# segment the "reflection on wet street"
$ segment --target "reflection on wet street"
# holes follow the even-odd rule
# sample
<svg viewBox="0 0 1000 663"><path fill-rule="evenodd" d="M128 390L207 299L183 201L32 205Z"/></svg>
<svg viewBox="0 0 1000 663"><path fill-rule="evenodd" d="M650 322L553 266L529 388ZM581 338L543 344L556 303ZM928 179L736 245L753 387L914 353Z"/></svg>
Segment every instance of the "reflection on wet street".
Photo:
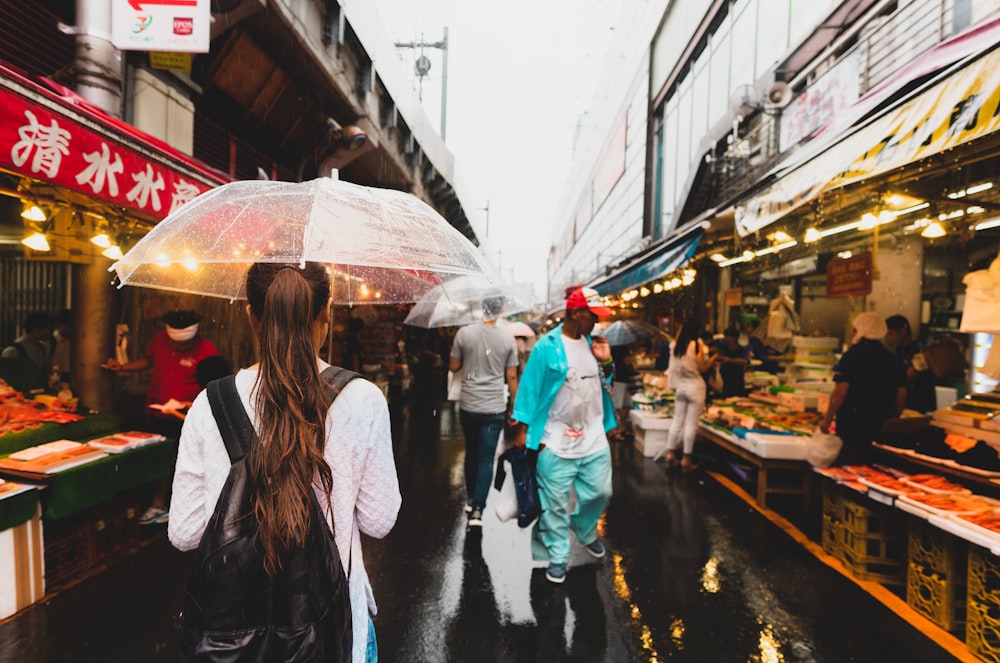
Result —
<svg viewBox="0 0 1000 663"><path fill-rule="evenodd" d="M625 443L614 445L615 493L599 530L609 549L606 559L595 560L575 543L565 584L554 585L545 580L544 569L531 561L530 531L497 520L492 506L499 493L492 491L481 530L465 530L462 437L452 404L418 398L392 414L403 505L396 527L384 541L365 540L365 560L380 607L376 622L381 662L527 662L538 661L819 663L953 660L942 649L864 591L827 566L706 473L679 474L649 460ZM0 626L0 661L94 661L131 663L173 661L176 623L191 557L172 551L161 532L148 535L148 546Z"/></svg>
<svg viewBox="0 0 1000 663"><path fill-rule="evenodd" d="M377 625L383 661L693 661L816 662L954 659L854 584L816 560L808 551L706 474L675 474L624 444L614 446L615 494L600 528L609 548L608 559L594 560L575 544L567 581L562 585L551 585L530 555L530 531L498 521L491 508L498 494L492 491L481 531L465 529L461 431L451 404L412 403L397 432L397 454L404 500L398 525L386 540L365 546L380 607Z"/></svg>

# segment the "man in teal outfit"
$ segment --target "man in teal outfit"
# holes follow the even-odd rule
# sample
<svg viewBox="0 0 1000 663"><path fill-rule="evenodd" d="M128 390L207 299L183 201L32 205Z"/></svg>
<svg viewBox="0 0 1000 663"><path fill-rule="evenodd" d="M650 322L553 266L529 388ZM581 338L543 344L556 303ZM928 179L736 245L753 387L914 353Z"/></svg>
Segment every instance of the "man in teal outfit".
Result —
<svg viewBox="0 0 1000 663"><path fill-rule="evenodd" d="M511 417L520 425L518 440L536 460L536 474L542 511L533 534L535 541L543 546L548 556L547 579L554 583L564 583L570 552L569 529L573 530L578 540L593 557L602 558L607 553L597 534L597 523L606 508L612 492L612 463L606 432L617 426L610 390L614 375L609 344L603 337L590 335L597 320L610 315L610 310L600 305L600 295L592 289L581 288L573 291L566 300L566 317L564 323L541 338L535 345L524 368ZM576 492L576 508L569 514L571 491Z"/></svg>

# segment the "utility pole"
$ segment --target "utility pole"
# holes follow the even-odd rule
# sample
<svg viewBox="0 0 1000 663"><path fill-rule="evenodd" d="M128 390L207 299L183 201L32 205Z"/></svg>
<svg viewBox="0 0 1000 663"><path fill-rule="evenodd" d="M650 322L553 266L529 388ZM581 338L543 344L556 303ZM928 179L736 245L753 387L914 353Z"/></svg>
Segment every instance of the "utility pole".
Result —
<svg viewBox="0 0 1000 663"><path fill-rule="evenodd" d="M394 44L398 48L409 48L413 49L434 48L442 50L442 87L440 133L442 139L446 139L447 78L448 74L448 28L446 25L443 29L443 40L435 42L424 42L422 36L420 42L398 42ZM420 86L422 98L422 80L428 73L431 67L430 60L421 53L415 63L415 71L421 82Z"/></svg>
<svg viewBox="0 0 1000 663"><path fill-rule="evenodd" d="M486 215L485 238L488 239L489 237L490 208L489 199L487 201L485 207L481 208L477 208L478 211L485 211Z"/></svg>

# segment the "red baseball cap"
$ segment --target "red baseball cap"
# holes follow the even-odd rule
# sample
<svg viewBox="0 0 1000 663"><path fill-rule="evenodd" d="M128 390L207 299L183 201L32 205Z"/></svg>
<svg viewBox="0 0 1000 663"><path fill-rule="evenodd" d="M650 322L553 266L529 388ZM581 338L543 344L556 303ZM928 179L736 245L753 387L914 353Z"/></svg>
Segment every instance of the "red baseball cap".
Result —
<svg viewBox="0 0 1000 663"><path fill-rule="evenodd" d="M613 313L610 309L601 305L599 293L595 290L588 288L578 288L571 293L567 298L565 307L567 310L578 309L588 309L600 319L604 319Z"/></svg>

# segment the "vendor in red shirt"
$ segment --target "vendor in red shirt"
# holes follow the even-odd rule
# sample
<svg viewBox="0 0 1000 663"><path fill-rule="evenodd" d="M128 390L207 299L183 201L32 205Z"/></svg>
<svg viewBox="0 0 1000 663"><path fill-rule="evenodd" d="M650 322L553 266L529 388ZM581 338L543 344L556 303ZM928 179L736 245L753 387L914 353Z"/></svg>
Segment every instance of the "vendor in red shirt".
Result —
<svg viewBox="0 0 1000 663"><path fill-rule="evenodd" d="M143 356L123 364L112 358L105 363L105 367L114 372L129 371L140 371L152 367L152 373L147 393L147 430L175 440L179 438L183 421L172 413L150 408L148 406L167 403L171 399L187 404L191 403L201 390L197 377L196 367L201 360L219 354L213 343L199 334L198 329L200 317L195 311L181 310L167 313L161 316L166 328L152 339ZM165 524L168 519L166 500L170 478L155 482L152 504L140 518L140 524Z"/></svg>

